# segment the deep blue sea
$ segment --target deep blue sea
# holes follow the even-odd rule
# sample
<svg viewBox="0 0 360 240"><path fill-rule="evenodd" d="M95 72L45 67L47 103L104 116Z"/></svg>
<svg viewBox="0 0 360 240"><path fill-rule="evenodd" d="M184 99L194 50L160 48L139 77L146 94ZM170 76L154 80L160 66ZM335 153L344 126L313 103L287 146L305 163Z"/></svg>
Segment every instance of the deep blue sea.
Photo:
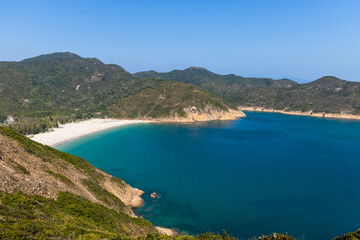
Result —
<svg viewBox="0 0 360 240"><path fill-rule="evenodd" d="M166 125L146 124L126 126L87 136L59 146L56 148L84 158L97 167L124 180L133 186L145 191L145 205L135 211L156 225L173 228L192 234L209 231L220 232L224 229L229 233L241 239L274 232L290 234L295 237L305 239L331 239L336 236L360 228L360 121L324 119L268 113L247 112L247 117L234 121L219 121L187 125L173 124ZM153 200L149 195L152 191L161 195L161 199Z"/></svg>

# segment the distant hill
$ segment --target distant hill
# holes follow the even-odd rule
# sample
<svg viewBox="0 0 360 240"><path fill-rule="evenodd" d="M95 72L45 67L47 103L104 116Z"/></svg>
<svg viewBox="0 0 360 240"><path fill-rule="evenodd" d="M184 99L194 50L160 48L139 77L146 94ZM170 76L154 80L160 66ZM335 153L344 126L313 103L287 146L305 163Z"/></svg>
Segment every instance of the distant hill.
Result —
<svg viewBox="0 0 360 240"><path fill-rule="evenodd" d="M182 121L195 119L186 115L191 112L185 110L191 108L196 112L203 116L208 115L208 120L221 118L219 112L227 114L232 111L221 99L199 88L195 92L189 85L155 78L139 79L129 73L119 66L112 64L105 64L94 58L84 58L72 53L67 52L43 55L18 62L0 62L0 119L4 120L5 116L11 115L24 120L19 123L12 124L13 128L24 133L36 133L44 130L60 122L65 122L74 119L84 119L92 117L105 117L132 118L137 117L153 119L167 118L172 121L177 120ZM146 97L150 90L159 94L160 96ZM163 90L167 88L166 97L160 101ZM145 103L139 107L136 103ZM137 98L129 98L136 94ZM211 113L218 114L215 118ZM147 94L140 94L144 90Z"/></svg>
<svg viewBox="0 0 360 240"><path fill-rule="evenodd" d="M238 92L231 101L241 106L264 107L262 108L292 111L335 113L345 113L349 114L360 115L360 82L351 82L339 79L335 77L328 76L309 83L297 85L290 88L261 88L243 89Z"/></svg>
<svg viewBox="0 0 360 240"><path fill-rule="evenodd" d="M196 67L191 67L184 70L174 70L169 72L163 73L159 73L154 71L150 71L135 73L134 76L141 78L156 77L168 80L179 81L189 84L193 84L201 87L209 91L226 100L231 99L233 93L240 89L246 88L263 87L291 87L299 84L294 81L287 79L274 80L270 78L248 78L237 76L233 74L223 75L216 74L204 68Z"/></svg>
<svg viewBox="0 0 360 240"><path fill-rule="evenodd" d="M324 77L312 82L303 84L299 84L288 79L274 80L266 78L245 78L233 75L219 75L202 68L195 68L191 67L182 71L176 70L166 73L158 73L154 71L142 72L133 74L138 77L153 76L160 77L164 79L180 81L197 85L213 93L234 105L245 107L252 107L290 111L317 112L332 113L343 113L356 115L360 115L360 83L342 80L335 77L329 76Z"/></svg>

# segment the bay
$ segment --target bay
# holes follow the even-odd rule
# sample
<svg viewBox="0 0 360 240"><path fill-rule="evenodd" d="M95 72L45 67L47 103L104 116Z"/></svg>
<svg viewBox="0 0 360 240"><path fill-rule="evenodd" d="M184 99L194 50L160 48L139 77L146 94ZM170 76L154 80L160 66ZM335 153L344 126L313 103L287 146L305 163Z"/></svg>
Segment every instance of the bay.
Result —
<svg viewBox="0 0 360 240"><path fill-rule="evenodd" d="M128 182L132 186L144 190L145 206L136 209L136 213L151 221L154 225L175 228L180 232L192 234L210 231L218 233L225 229L228 233L241 239L275 232L288 233L297 238L310 239L328 239L360 228L360 121L325 119L269 113L246 112L247 117L232 121L219 121L191 124L145 124L126 126L91 135L57 146L56 148L84 158L97 167ZM149 198L152 191L162 196L158 199Z"/></svg>

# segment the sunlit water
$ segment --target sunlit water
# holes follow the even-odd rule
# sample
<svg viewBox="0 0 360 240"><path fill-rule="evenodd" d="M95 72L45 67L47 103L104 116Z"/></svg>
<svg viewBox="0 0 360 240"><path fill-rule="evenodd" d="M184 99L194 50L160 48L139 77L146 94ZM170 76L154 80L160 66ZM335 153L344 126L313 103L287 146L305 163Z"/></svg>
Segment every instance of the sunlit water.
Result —
<svg viewBox="0 0 360 240"><path fill-rule="evenodd" d="M330 239L338 235L360 228L360 121L334 120L266 113L247 112L247 117L235 121L223 122L213 122L190 125L163 125L147 124L127 126L92 135L56 147L57 148L84 158L97 167L111 174L123 179L131 185L145 191L145 205L135 211L156 225L174 228L191 234L209 231L219 232L223 229L237 237L244 238L276 232L283 233L287 232L297 238L312 239ZM161 195L161 199L153 200L149 196L152 191Z"/></svg>

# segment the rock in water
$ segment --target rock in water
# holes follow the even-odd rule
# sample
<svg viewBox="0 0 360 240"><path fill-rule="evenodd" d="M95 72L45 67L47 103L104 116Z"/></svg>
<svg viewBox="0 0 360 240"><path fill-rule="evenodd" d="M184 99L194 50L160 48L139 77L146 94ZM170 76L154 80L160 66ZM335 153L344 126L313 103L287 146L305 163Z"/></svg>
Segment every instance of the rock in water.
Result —
<svg viewBox="0 0 360 240"><path fill-rule="evenodd" d="M150 194L150 197L154 199L157 198L159 198L159 195L156 193L154 192Z"/></svg>

